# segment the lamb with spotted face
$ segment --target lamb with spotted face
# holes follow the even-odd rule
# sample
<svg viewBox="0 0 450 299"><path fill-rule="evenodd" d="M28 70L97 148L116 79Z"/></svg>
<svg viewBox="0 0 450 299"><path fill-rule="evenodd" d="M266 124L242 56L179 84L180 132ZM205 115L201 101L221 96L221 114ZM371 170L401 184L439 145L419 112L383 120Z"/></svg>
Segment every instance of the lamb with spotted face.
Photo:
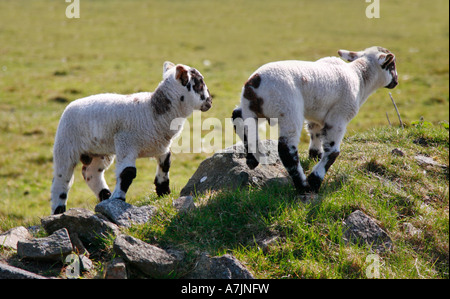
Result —
<svg viewBox="0 0 450 299"><path fill-rule="evenodd" d="M76 100L67 106L61 117L56 134L53 153L54 175L51 191L51 213L56 214L65 212L68 194L74 180L73 171L79 160L83 163L82 176L100 201L110 198L125 200L126 193L137 173L135 164L136 158L155 157L158 161L155 179L156 192L159 196L170 193L169 183L170 147L175 136L181 132L182 125L175 130L170 128L173 119L184 120L191 115L194 110L208 111L212 105L212 99L200 71L185 65L165 62L163 66L163 79L154 92L143 92L129 95L109 94L99 94ZM116 185L112 194L104 178L104 172L117 157L116 170Z"/></svg>
<svg viewBox="0 0 450 299"><path fill-rule="evenodd" d="M371 47L359 52L343 50L338 51L339 56L351 63L347 63L336 57L327 57L314 62L296 61L284 61L269 63L261 67L253 73L243 87L240 106L234 110L232 116L236 132L244 143L247 153L247 166L252 169L258 166L263 155L259 152L257 130L249 126L242 120L262 118L272 121L277 118L279 126L279 137L278 148L280 159L293 180L295 187L299 193L318 192L325 175L340 153L340 145L348 124L356 115L363 104L371 94L379 88L384 87L391 89L398 85L395 55L383 47ZM312 170L310 176L306 176L299 161L297 148L304 120L310 136L309 158L321 160Z"/></svg>

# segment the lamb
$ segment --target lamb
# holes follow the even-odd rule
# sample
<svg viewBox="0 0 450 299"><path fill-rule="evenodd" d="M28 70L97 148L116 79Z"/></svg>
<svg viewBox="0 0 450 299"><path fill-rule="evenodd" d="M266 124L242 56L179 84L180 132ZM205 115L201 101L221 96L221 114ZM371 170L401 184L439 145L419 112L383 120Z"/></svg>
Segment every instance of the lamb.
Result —
<svg viewBox="0 0 450 299"><path fill-rule="evenodd" d="M61 116L55 138L53 157L54 169L54 176L51 189L51 213L56 214L65 212L68 194L74 180L73 171L79 160L83 163L82 176L100 201L110 198L125 200L126 193L136 175L135 159L143 157L156 157L158 163L154 182L158 196L170 193L169 182L169 170L171 162L170 146L173 139L182 129L182 125L175 129L170 127L172 120L176 119L184 121L195 110L208 111L212 105L212 98L200 72L194 68L180 64L176 65L166 61L163 66L163 79L153 93L143 92L129 95L109 94L99 94L76 100L68 105ZM104 178L104 172L112 163L117 156L116 173L116 185L112 195Z"/></svg>
<svg viewBox="0 0 450 299"><path fill-rule="evenodd" d="M391 89L398 85L395 55L383 47L371 47L359 52L343 50L338 51L339 56L351 63L347 63L336 57L327 57L314 62L294 61L284 61L269 63L261 67L253 73L243 87L240 105L233 112L232 117L236 132L244 143L247 154L246 159L248 167L252 169L258 166L263 157L258 148L258 137L256 127L247 125L249 119L267 119L271 125L277 119L279 126L278 150L281 161L292 179L298 193L318 192L326 173L340 154L340 145L348 124L356 115L363 104L371 94L379 88L384 87ZM307 178L298 159L298 146L303 123L306 118L306 128L310 135L309 158L320 160Z"/></svg>

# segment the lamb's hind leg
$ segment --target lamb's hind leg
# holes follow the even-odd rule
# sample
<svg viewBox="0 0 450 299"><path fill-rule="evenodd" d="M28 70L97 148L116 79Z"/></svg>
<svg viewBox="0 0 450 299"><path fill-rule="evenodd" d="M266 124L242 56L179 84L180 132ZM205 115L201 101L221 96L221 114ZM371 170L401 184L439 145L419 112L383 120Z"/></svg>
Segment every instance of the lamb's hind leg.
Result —
<svg viewBox="0 0 450 299"><path fill-rule="evenodd" d="M308 177L308 182L310 186L312 191L317 192L319 189L326 173L331 166L339 155L340 153L340 145L345 132L346 124L339 125L339 123L335 123L332 125L326 122L324 126L321 130L321 137L324 151L323 156L320 161L313 169L311 173Z"/></svg>
<svg viewBox="0 0 450 299"><path fill-rule="evenodd" d="M240 138L243 142L246 156L246 163L249 168L252 169L256 168L259 164L257 157L259 157L257 120L251 117L249 117L244 120L242 110L242 108L236 108L233 112L232 117L234 128L236 133Z"/></svg>
<svg viewBox="0 0 450 299"><path fill-rule="evenodd" d="M309 153L309 158L315 160L319 160L321 159L323 155L323 151L321 139L321 129L320 125L317 124L312 122L308 122L306 126L306 128L310 136Z"/></svg>
<svg viewBox="0 0 450 299"><path fill-rule="evenodd" d="M170 191L169 180L169 171L171 163L171 155L170 151L158 157L157 161L157 163L158 161L156 174L155 178L154 183L156 187L156 192L158 196L161 196L166 194L170 194L171 190Z"/></svg>
<svg viewBox="0 0 450 299"><path fill-rule="evenodd" d="M80 159L83 164L82 170L82 174L84 179L90 188L94 193L100 201L107 199L112 195L107 184L104 177L104 173L107 168L111 165L114 159L114 156L109 156L105 155L101 156L90 156L85 154L81 155Z"/></svg>
<svg viewBox="0 0 450 299"><path fill-rule="evenodd" d="M55 154L53 164L54 162L54 175L51 188L51 214L58 214L66 212L66 205L68 198L68 193L73 183L74 178L73 174L77 161L72 161L68 158L64 158L60 159Z"/></svg>

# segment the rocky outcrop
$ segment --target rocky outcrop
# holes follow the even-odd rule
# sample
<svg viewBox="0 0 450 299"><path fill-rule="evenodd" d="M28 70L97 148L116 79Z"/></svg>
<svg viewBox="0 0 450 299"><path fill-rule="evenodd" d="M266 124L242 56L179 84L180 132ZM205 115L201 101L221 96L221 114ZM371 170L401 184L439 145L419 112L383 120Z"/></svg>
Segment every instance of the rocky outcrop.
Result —
<svg viewBox="0 0 450 299"><path fill-rule="evenodd" d="M111 222L104 216L100 214L96 214L86 209L74 208L62 214L54 215L46 217L41 220L41 223L45 230L50 234L62 228L66 228L69 234L76 233L83 243L88 246L91 244L98 242L98 239L109 234L116 235L119 233L119 227Z"/></svg>
<svg viewBox="0 0 450 299"><path fill-rule="evenodd" d="M115 239L113 247L115 252L131 265L137 268L147 275L153 278L158 278L165 277L175 270L177 266L182 260L179 255L170 253L162 249L147 243L128 235L121 234Z"/></svg>
<svg viewBox="0 0 450 299"><path fill-rule="evenodd" d="M60 261L64 260L64 257L69 254L73 251L73 247L67 229L61 228L49 236L42 238L34 238L26 240L19 241L17 245L17 254L22 258L42 260L47 260Z"/></svg>
<svg viewBox="0 0 450 299"><path fill-rule="evenodd" d="M278 154L278 142L271 140L265 140L260 143L263 151L267 153L267 164L261 164L253 170L248 168L244 152L244 148L242 144L237 144L223 150L204 160L190 179L184 188L180 192L180 196L196 195L205 193L209 191L227 190L233 190L250 185L255 186L263 186L273 183L290 184L290 178L280 160Z"/></svg>
<svg viewBox="0 0 450 299"><path fill-rule="evenodd" d="M137 207L125 202L125 201L118 199L109 199L103 201L96 205L95 212L99 213L107 217L111 221L116 224L120 226L129 227L134 224L143 224L151 220L156 211L156 207L151 206L147 206Z"/></svg>

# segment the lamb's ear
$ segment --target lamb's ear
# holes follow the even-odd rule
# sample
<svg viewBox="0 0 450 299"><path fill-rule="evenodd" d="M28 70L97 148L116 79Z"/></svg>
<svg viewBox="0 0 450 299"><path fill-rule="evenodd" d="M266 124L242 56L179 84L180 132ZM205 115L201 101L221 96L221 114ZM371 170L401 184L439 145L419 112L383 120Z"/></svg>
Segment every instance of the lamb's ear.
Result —
<svg viewBox="0 0 450 299"><path fill-rule="evenodd" d="M338 53L340 57L350 62L351 62L359 58L359 54L356 52L345 50L339 50Z"/></svg>
<svg viewBox="0 0 450 299"><path fill-rule="evenodd" d="M175 66L175 64L169 61L165 61L163 65L163 74L167 72L170 69Z"/></svg>
<svg viewBox="0 0 450 299"><path fill-rule="evenodd" d="M180 81L183 86L186 86L189 81L189 76L188 72L183 65L177 65L176 67L176 71L175 78Z"/></svg>
<svg viewBox="0 0 450 299"><path fill-rule="evenodd" d="M378 61L382 69L384 69L389 65L395 60L395 58L394 54L390 53L386 54L380 54L378 58Z"/></svg>

